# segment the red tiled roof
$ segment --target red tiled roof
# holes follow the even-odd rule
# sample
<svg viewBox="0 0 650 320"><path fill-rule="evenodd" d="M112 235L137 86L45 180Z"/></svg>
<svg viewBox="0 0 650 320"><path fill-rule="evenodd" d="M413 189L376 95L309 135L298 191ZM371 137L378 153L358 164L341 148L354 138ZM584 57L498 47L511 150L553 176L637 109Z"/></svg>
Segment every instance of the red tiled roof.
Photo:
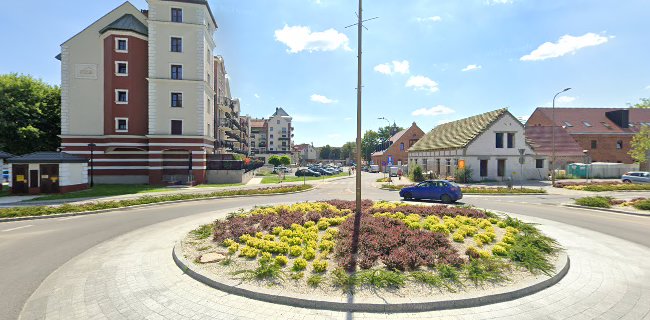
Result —
<svg viewBox="0 0 650 320"><path fill-rule="evenodd" d="M629 109L629 121L633 125L628 128L622 128L618 126L606 116L607 112L619 110L623 110L626 108L555 108L555 122L557 126L565 126L569 134L586 133L633 133L639 131L640 123L650 123L650 109L643 109L633 108ZM537 108L536 112L540 112L545 115L548 119L552 119L553 108Z"/></svg>
<svg viewBox="0 0 650 320"><path fill-rule="evenodd" d="M553 127L533 126L525 128L525 133L527 140L530 140L536 154L551 156L553 147ZM555 127L555 150L556 156L583 156L582 147L574 140L564 128L560 127Z"/></svg>
<svg viewBox="0 0 650 320"><path fill-rule="evenodd" d="M265 121L263 120L251 120L250 123L250 127L264 127L265 123Z"/></svg>

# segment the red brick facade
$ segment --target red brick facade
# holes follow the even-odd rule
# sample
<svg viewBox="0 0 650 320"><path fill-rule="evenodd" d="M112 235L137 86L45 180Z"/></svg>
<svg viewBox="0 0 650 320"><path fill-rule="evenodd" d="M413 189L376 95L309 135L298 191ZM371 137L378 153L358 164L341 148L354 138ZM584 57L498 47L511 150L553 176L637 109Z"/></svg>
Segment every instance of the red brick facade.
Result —
<svg viewBox="0 0 650 320"><path fill-rule="evenodd" d="M419 128L415 122L413 122L412 126L394 135L390 140L392 143L386 150L373 153L371 157L373 164L379 165L381 171L385 171L384 163L388 163L391 162L393 166L399 164L406 165L408 162L408 149L426 134Z"/></svg>

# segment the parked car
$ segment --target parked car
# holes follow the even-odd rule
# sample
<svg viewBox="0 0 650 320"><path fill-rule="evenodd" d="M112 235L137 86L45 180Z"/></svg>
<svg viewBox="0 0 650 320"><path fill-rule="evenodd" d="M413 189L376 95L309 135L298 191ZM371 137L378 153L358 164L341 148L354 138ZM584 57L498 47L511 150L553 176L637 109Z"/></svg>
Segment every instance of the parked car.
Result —
<svg viewBox="0 0 650 320"><path fill-rule="evenodd" d="M420 199L439 200L445 203L452 203L457 201L463 197L460 186L455 183L445 180L428 180L419 183L415 186L403 188L400 192L400 196L406 200L413 199Z"/></svg>
<svg viewBox="0 0 650 320"><path fill-rule="evenodd" d="M298 169L295 174L295 176L307 176L320 177L321 175L321 174L315 171L309 169L303 168L305 169Z"/></svg>
<svg viewBox="0 0 650 320"><path fill-rule="evenodd" d="M399 168L395 166L393 166L389 168L389 173L391 177L396 177L398 176Z"/></svg>
<svg viewBox="0 0 650 320"><path fill-rule="evenodd" d="M278 166L273 169L273 173L280 173L278 172L290 173L291 171L291 169L283 166Z"/></svg>
<svg viewBox="0 0 650 320"><path fill-rule="evenodd" d="M639 171L641 172L629 172L624 174L621 178L622 182L627 183L650 183L650 172L645 172Z"/></svg>
<svg viewBox="0 0 650 320"><path fill-rule="evenodd" d="M369 172L373 173L377 173L381 170L379 170L379 165L370 165L369 170Z"/></svg>

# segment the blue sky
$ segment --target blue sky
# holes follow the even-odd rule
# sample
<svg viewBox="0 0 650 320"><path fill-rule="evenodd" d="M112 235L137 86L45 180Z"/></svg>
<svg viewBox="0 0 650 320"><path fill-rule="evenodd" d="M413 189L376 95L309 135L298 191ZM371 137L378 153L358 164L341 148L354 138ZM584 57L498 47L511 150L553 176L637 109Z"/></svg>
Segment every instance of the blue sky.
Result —
<svg viewBox="0 0 650 320"><path fill-rule="evenodd" d="M364 17L380 17L367 23L369 30L364 32L364 129L374 129L386 123L377 117L385 117L403 126L416 122L426 132L440 123L507 106L515 116L528 116L537 106L550 106L553 94L566 87L573 87L559 100L558 106L595 107L623 107L643 97L650 97L650 78L648 56L650 45L646 27L650 17L650 2L646 0L613 1L609 0L534 1L526 0L377 0L365 2ZM338 145L355 138L356 28L344 28L355 22L356 0L209 0L220 28L215 35L217 43L216 53L224 56L231 81L232 94L241 99L243 112L258 117L269 116L279 105L295 118L296 142ZM54 58L62 42L123 2L119 0L89 1L85 0L55 1L22 0L3 3L3 11L15 13L2 18L0 33L6 45L0 52L0 73L16 72L29 74L54 84L60 83L59 63ZM145 0L132 0L137 8L146 8Z"/></svg>

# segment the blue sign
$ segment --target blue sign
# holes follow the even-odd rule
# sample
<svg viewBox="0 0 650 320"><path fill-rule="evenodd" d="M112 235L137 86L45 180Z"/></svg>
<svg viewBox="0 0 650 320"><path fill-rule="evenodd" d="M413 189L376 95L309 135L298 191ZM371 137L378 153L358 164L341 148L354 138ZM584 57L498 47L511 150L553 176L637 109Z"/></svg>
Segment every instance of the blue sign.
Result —
<svg viewBox="0 0 650 320"><path fill-rule="evenodd" d="M393 157L392 156L388 156L388 163L391 164L393 163Z"/></svg>

